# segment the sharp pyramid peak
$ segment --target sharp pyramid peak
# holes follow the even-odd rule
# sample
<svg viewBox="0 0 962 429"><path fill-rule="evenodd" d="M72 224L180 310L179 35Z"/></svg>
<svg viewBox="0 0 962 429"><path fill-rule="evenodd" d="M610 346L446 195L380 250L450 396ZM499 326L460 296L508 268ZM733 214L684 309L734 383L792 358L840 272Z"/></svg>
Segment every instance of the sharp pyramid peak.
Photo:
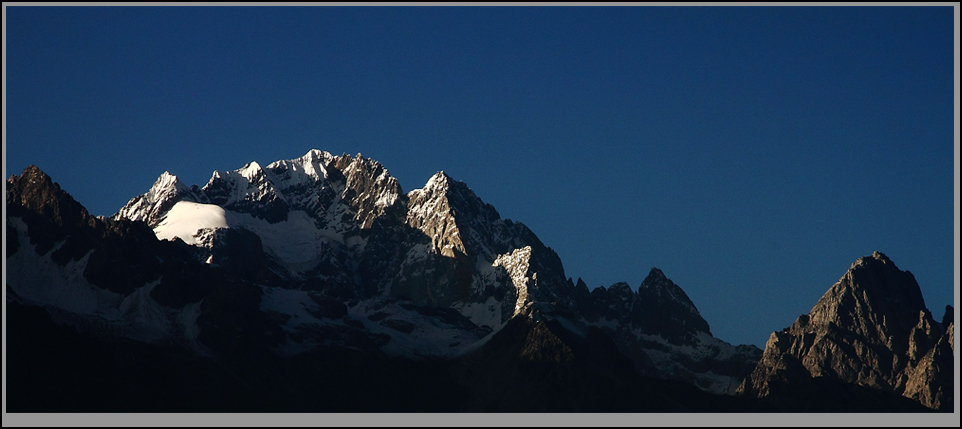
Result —
<svg viewBox="0 0 962 429"><path fill-rule="evenodd" d="M157 182L168 181L179 181L179 180L176 175L175 175L171 173L167 170L164 171L164 172L160 174L157 180Z"/></svg>
<svg viewBox="0 0 962 429"><path fill-rule="evenodd" d="M165 170L156 180L152 186L148 194L155 196L159 192L170 190L178 191L187 189L187 186L176 176Z"/></svg>
<svg viewBox="0 0 962 429"><path fill-rule="evenodd" d="M845 326L852 331L883 344L890 344L891 340L886 337L893 332L900 332L918 324L920 311L928 313L918 284L911 272L899 270L892 261L880 252L875 252L871 255L858 258L844 275L822 295L809 313L810 320L817 323L832 322L840 326Z"/></svg>
<svg viewBox="0 0 962 429"><path fill-rule="evenodd" d="M644 286L650 286L664 283L670 281L664 273L659 269L655 267L652 267L649 273L643 281L642 284Z"/></svg>
<svg viewBox="0 0 962 429"><path fill-rule="evenodd" d="M437 172L430 177L421 190L446 190L454 180L447 174L443 170Z"/></svg>
<svg viewBox="0 0 962 429"><path fill-rule="evenodd" d="M248 171L255 170L253 171L261 170L261 168L260 164L256 161L251 161L244 165L245 166L241 168L241 170Z"/></svg>
<svg viewBox="0 0 962 429"><path fill-rule="evenodd" d="M23 183L39 184L43 186L50 186L58 190L60 185L55 182L43 171L35 165L30 165L24 169L18 179L16 175L11 175L8 179L8 184L17 180L26 181Z"/></svg>
<svg viewBox="0 0 962 429"><path fill-rule="evenodd" d="M698 310L685 291L671 280L658 268L652 267L648 275L639 287L638 293L644 295L654 294L654 296L666 296L684 305L687 309L693 313L698 314Z"/></svg>

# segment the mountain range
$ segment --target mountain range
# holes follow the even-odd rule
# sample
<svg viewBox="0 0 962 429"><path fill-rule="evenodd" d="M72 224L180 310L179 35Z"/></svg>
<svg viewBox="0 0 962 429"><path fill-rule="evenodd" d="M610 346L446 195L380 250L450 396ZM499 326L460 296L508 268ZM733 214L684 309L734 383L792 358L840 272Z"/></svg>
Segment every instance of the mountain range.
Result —
<svg viewBox="0 0 962 429"><path fill-rule="evenodd" d="M637 288L623 282L590 290L584 281L566 276L561 259L524 224L504 218L463 183L439 171L423 187L405 193L383 165L368 158L312 150L300 158L215 172L205 186L187 185L165 171L145 194L134 197L112 217L94 216L34 165L6 181L6 268L8 407L13 412L168 412L385 412L603 412L952 411L953 402L954 325L951 306L939 322L925 306L915 278L878 252L858 259L832 288L790 327L773 333L763 351L752 345L733 345L715 337L693 301L662 271L654 267Z"/></svg>

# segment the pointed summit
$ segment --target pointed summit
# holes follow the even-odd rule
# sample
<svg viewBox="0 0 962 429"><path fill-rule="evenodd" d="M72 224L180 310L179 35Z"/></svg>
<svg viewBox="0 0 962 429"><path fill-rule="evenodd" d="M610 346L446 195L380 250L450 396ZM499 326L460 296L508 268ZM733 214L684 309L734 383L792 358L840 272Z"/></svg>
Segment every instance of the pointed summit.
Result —
<svg viewBox="0 0 962 429"><path fill-rule="evenodd" d="M856 385L916 400L928 407L938 409L952 406L951 373L944 372L951 368L951 350L938 349L942 343L948 349L947 340L941 341L945 327L935 321L924 304L919 286L910 272L899 270L891 260L879 251L869 256L858 258L849 269L818 301L808 315L802 315L789 327L770 336L762 358L752 373L739 388L739 392L756 398L782 393L786 384L810 383L812 378ZM929 386L928 391L918 386Z"/></svg>
<svg viewBox="0 0 962 429"><path fill-rule="evenodd" d="M247 164L239 171L242 176L253 182L258 178L264 176L264 172L259 163L252 161Z"/></svg>
<svg viewBox="0 0 962 429"><path fill-rule="evenodd" d="M884 254L878 251L874 251L871 257L877 260L879 260L885 262L891 262L891 260Z"/></svg>
<svg viewBox="0 0 962 429"><path fill-rule="evenodd" d="M430 178L422 189L425 190L432 190L436 189L441 190L446 190L450 186L450 182L454 181L451 177L442 170L436 173Z"/></svg>
<svg viewBox="0 0 962 429"><path fill-rule="evenodd" d="M680 344L693 342L699 332L711 333L708 323L703 319L691 300L683 290L675 284L659 269L653 267L638 289L638 303L633 313L633 323L647 333L661 335L673 343Z"/></svg>
<svg viewBox="0 0 962 429"><path fill-rule="evenodd" d="M202 189L211 203L218 205L224 208L243 213L248 213L257 218L261 218L273 224L287 219L290 208L283 195L276 190L270 178L256 161L251 161L241 168L233 171L215 171L209 181Z"/></svg>
<svg viewBox="0 0 962 429"><path fill-rule="evenodd" d="M653 267L639 287L639 294L656 297L657 301L668 300L681 304L687 313L699 314L693 303L684 291L670 280L660 269Z"/></svg>
<svg viewBox="0 0 962 429"><path fill-rule="evenodd" d="M171 174L169 171L165 170L158 178L155 182L152 188L165 188L178 185L176 184L183 184L176 176Z"/></svg>
<svg viewBox="0 0 962 429"><path fill-rule="evenodd" d="M344 201L355 210L354 220L360 224L361 229L368 229L372 227L375 220L384 214L387 210L398 202L398 197L402 195L402 191L397 179L391 176L386 168L376 160L364 157L359 153L353 158L346 155L336 161L336 168L340 170L345 180L345 186L341 196Z"/></svg>
<svg viewBox="0 0 962 429"><path fill-rule="evenodd" d="M463 253L476 254L491 253L474 238L489 236L501 218L499 213L489 204L483 202L465 183L455 180L443 171L437 171L422 188L408 192L409 206L407 217L408 224L425 232L439 248L450 247Z"/></svg>
<svg viewBox="0 0 962 429"><path fill-rule="evenodd" d="M190 188L168 171L164 171L145 194L133 198L111 218L117 220L124 219L147 222L149 226L154 227L162 221L166 211L179 201L183 200L201 202L207 200L195 189Z"/></svg>
<svg viewBox="0 0 962 429"><path fill-rule="evenodd" d="M7 190L6 203L9 211L7 216L23 216L22 210L51 218L57 229L63 228L67 229L84 224L90 216L86 209L76 201L45 173L34 165L30 165L22 172L20 176L12 175L7 179ZM58 232L51 235L59 236Z"/></svg>
<svg viewBox="0 0 962 429"><path fill-rule="evenodd" d="M303 160L309 162L324 160L328 160L334 157L330 153L315 148L308 151L305 155L300 158Z"/></svg>
<svg viewBox="0 0 962 429"><path fill-rule="evenodd" d="M870 256L858 258L849 269L819 300L811 310L810 317L813 323L832 323L843 326L879 344L884 344L889 347L895 346L892 341L905 342L908 338L899 338L919 322L919 313L926 310L920 288L913 275L907 271L902 271L888 258L880 252L875 252Z"/></svg>
<svg viewBox="0 0 962 429"><path fill-rule="evenodd" d="M661 270L655 267L652 267L649 273L643 281L641 287L650 287L656 285L661 285L665 284L670 283L670 281Z"/></svg>
<svg viewBox="0 0 962 429"><path fill-rule="evenodd" d="M334 186L330 183L326 183L331 179L329 170L336 170L333 165L336 157L327 152L316 149L312 149L300 158L285 160L279 160L268 164L265 170L269 175L271 181L277 189L283 192L291 188L296 189L308 187L320 188ZM311 205L309 201L305 201L303 205ZM309 199L317 196L305 196ZM335 176L340 177L339 171Z"/></svg>

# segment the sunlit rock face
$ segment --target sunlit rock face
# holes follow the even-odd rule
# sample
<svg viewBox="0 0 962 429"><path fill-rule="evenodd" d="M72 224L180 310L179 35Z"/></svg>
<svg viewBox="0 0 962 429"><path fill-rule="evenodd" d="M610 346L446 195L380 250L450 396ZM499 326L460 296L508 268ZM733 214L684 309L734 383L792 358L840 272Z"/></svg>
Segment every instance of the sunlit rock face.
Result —
<svg viewBox="0 0 962 429"><path fill-rule="evenodd" d="M738 389L741 394L757 397L780 394L788 385L802 383L811 378L824 378L904 396L913 399L930 408L941 409L952 406L952 361L954 351L951 332L954 328L934 321L931 314L924 304L919 286L910 272L900 270L882 253L876 252L869 256L859 258L839 280L819 300L809 314L801 316L788 328L772 333L757 367Z"/></svg>

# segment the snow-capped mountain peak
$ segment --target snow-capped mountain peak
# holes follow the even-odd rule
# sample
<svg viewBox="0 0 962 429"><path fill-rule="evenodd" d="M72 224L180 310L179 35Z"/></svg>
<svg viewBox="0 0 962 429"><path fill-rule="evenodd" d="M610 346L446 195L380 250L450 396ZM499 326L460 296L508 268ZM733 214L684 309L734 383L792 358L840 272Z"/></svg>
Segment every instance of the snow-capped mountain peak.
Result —
<svg viewBox="0 0 962 429"><path fill-rule="evenodd" d="M176 202L186 199L190 201L205 202L207 197L203 195L195 188L189 187L168 171L164 171L145 194L132 199L112 217L116 219L124 219L145 221L153 227L161 222L166 212L171 209Z"/></svg>
<svg viewBox="0 0 962 429"><path fill-rule="evenodd" d="M659 270L654 268L636 293L627 283L614 284L601 299L568 283L559 255L545 245L524 224L505 219L465 184L443 171L435 172L422 187L403 194L400 185L379 162L359 155L336 155L315 149L296 159L274 161L265 167L254 161L234 171L216 171L201 191L204 203L186 201L168 210L168 218L154 230L160 238L176 237L203 250L203 260L223 267L243 259L231 243L245 243L243 254L261 255L267 260L254 269L249 262L237 269L259 270L261 277L281 276L289 287L365 302L379 315L378 302L388 297L424 306L454 310L482 330L493 334L526 308L538 308L599 309L603 317L600 327L618 323L626 344L641 344L643 350L684 347L704 348L698 340L710 335L708 327L686 295ZM674 351L657 362L663 367L673 361ZM578 316L561 317L577 325ZM289 344L291 351L308 345ZM295 330L311 329L299 322ZM283 307L268 309L287 313Z"/></svg>
<svg viewBox="0 0 962 429"><path fill-rule="evenodd" d="M188 187L174 175L165 170L159 177L152 187L149 193L155 196L159 194L163 191L171 190L180 191L186 191Z"/></svg>
<svg viewBox="0 0 962 429"><path fill-rule="evenodd" d="M44 321L28 314L48 312L54 322L104 336L95 341L119 352L79 361L134 362L126 350L154 350L130 345L130 339L161 347L173 346L236 367L262 369L256 361L277 362L297 354L300 363L280 371L299 380L270 388L271 395L299 382L312 392L327 382L301 382L299 371L312 367L331 373L330 354L396 367L390 360L442 359L468 365L459 378L476 371L479 380L489 378L490 368L516 368L507 381L534 374L540 387L545 374L573 374L575 381L614 375L623 386L641 375L679 381L716 393L732 393L743 377L756 368L743 393L763 393L785 375L821 378L830 374L844 382L905 396L935 409L951 405L952 318L936 323L925 307L916 281L879 252L858 260L811 310L785 331L773 333L761 364L756 367L761 351L752 346L733 346L714 337L690 298L660 270L654 267L637 290L623 282L589 291L585 281L566 278L560 258L523 224L504 219L464 184L439 171L421 188L402 195L399 183L375 160L312 150L302 157L262 165L253 161L233 171L215 171L205 188L188 187L165 171L144 194L134 198L112 219L94 217L34 166L7 180L7 296L24 328ZM61 350L63 328L36 335L17 334L23 346L54 333L50 348L37 348L27 359ZM503 396L503 378L480 392L483 402ZM180 373L180 364L159 373L148 367L149 375ZM20 383L29 386L42 371L36 371ZM572 387L583 392L585 384L577 381ZM592 388L590 395L612 389Z"/></svg>
<svg viewBox="0 0 962 429"><path fill-rule="evenodd" d="M422 192L441 191L446 191L449 187L449 182L454 180L442 170L437 172L431 176L422 189L418 190Z"/></svg>
<svg viewBox="0 0 962 429"><path fill-rule="evenodd" d="M312 149L302 157L291 160L281 160L270 163L265 169L271 173L271 180L281 191L295 186L320 182L328 179L328 167L335 157L328 152Z"/></svg>
<svg viewBox="0 0 962 429"><path fill-rule="evenodd" d="M240 170L241 175L246 178L250 181L255 181L259 178L264 177L264 172L260 165L256 161L252 161Z"/></svg>

